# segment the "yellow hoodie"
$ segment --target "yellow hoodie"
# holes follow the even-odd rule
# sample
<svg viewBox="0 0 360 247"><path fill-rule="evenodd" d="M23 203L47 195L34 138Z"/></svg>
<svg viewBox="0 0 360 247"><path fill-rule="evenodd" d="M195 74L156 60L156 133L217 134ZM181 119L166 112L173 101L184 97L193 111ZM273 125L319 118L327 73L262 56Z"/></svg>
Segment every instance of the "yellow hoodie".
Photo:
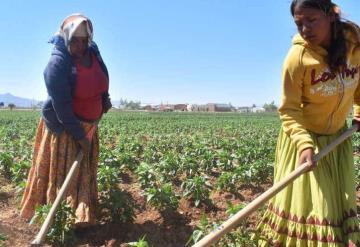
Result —
<svg viewBox="0 0 360 247"><path fill-rule="evenodd" d="M344 124L353 104L354 104L354 116L360 117L360 85L359 81L360 67L360 45L355 33L346 30L345 35L348 46L348 58L347 67L336 74L331 74L325 61L327 52L323 47L309 45L298 33L293 39L293 44L289 51L284 63L282 76L283 84L283 88L282 103L279 109L280 117L282 121L282 127L296 145L299 152L307 148L313 148L313 142L308 131L319 134L328 135L337 132Z"/></svg>

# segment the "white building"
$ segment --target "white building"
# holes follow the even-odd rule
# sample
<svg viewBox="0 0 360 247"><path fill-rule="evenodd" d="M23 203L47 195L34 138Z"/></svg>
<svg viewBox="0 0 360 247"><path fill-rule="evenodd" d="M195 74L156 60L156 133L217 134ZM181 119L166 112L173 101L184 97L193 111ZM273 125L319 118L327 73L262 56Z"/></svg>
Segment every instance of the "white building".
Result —
<svg viewBox="0 0 360 247"><path fill-rule="evenodd" d="M265 112L265 108L261 107L253 107L251 110L251 112L256 113L260 113Z"/></svg>

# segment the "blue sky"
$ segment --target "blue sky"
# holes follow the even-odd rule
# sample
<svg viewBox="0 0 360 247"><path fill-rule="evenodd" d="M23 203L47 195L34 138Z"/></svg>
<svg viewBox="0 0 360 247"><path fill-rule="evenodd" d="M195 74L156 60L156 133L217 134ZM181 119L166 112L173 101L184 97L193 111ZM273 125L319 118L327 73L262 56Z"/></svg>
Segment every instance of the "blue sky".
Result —
<svg viewBox="0 0 360 247"><path fill-rule="evenodd" d="M0 2L1 57L0 62L0 94L9 92L17 96L40 100L44 100L47 95L43 80L43 70L49 58L52 47L46 42L57 30L64 17L75 12L84 13L94 22L94 40L97 42L110 73L110 93L113 100L124 99L141 101L143 103L231 103L236 106L259 105L273 101L279 103L281 92L281 69L284 58L291 44L291 37L297 32L289 12L290 0L257 1L233 0L184 0L178 1L150 0L66 1L35 1L5 0ZM360 24L360 0L342 0L335 2L341 7L345 17Z"/></svg>

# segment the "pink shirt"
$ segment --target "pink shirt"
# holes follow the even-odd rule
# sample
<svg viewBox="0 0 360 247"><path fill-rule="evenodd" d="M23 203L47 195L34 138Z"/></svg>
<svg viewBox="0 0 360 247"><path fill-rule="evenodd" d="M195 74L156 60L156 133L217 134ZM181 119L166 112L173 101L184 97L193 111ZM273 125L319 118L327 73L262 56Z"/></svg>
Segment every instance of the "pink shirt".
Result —
<svg viewBox="0 0 360 247"><path fill-rule="evenodd" d="M91 54L92 64L89 68L84 66L80 64L76 64L77 73L77 77L74 96L73 97L73 110L75 114L84 120L96 120L101 116L102 112L102 94L108 90L108 80L99 63L95 55Z"/></svg>

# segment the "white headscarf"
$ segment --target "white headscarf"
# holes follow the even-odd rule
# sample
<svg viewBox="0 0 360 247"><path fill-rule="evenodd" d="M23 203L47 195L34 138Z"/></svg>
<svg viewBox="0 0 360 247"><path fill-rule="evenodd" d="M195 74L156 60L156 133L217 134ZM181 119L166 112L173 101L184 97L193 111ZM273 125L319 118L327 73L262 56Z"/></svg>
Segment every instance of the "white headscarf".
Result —
<svg viewBox="0 0 360 247"><path fill-rule="evenodd" d="M85 16L81 14L77 13L75 13L65 18L62 24L58 33L64 39L65 45L68 49L70 51L69 45L72 37L74 36L87 37L88 37L89 46L92 41L93 37L93 29L91 21ZM70 21L68 20L71 19ZM67 22L66 24L64 23Z"/></svg>

